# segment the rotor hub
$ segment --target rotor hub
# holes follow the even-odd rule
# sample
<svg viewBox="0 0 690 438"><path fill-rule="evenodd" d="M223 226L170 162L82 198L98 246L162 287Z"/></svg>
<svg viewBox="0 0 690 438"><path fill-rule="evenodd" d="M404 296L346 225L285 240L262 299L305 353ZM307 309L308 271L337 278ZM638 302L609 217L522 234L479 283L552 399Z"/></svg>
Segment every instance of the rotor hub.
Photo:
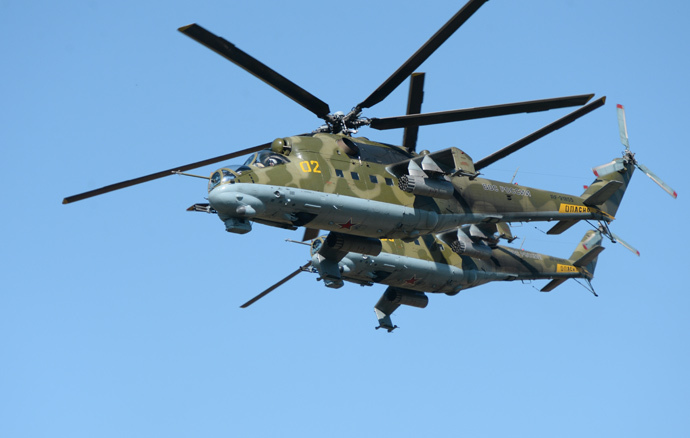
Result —
<svg viewBox="0 0 690 438"><path fill-rule="evenodd" d="M368 126L370 123L370 119L360 117L362 110L356 107L346 114L340 111L326 115L324 118L326 124L321 126L314 131L314 133L320 133L343 134L348 135L357 133L359 128L362 126Z"/></svg>

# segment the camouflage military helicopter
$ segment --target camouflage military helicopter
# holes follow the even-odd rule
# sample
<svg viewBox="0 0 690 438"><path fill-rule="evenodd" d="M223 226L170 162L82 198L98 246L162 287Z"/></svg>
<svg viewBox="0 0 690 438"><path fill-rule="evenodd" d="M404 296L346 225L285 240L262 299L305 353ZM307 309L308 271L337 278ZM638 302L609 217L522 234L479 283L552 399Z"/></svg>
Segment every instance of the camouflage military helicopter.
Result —
<svg viewBox="0 0 690 438"><path fill-rule="evenodd" d="M377 244L354 245L349 251L339 248L338 233L331 233L313 240L310 247L312 260L240 307L246 308L301 272L307 271L317 273L326 287L341 288L346 281L364 286L383 284L388 286L374 308L379 324L376 328L383 328L390 332L398 327L391 322L391 314L401 305L424 308L428 305L429 299L425 292L454 296L463 290L479 286L494 281L501 281L551 279L540 291L549 292L570 278L586 280L591 292L596 295L590 281L593 277L598 255L603 251L601 231L588 230L569 259L565 259L498 245L480 256L462 256L429 234L409 242L397 239L377 240Z"/></svg>
<svg viewBox="0 0 690 438"><path fill-rule="evenodd" d="M499 245L497 239L486 239L486 224L463 225L458 231L452 230L435 235L425 235L413 240L365 238L333 232L312 241L310 248L311 260L240 307L246 308L305 270L318 273L325 286L331 288L341 288L346 281L364 286L383 284L388 286L374 308L379 323L377 327L391 332L398 327L392 323L391 315L401 304L424 309L430 301L426 293L443 293L452 297L463 290L496 281L551 279L540 291L548 293L570 278L585 280L590 291L597 296L591 284L598 257L604 248L601 244L604 236L640 256L639 251L610 231L607 221L600 221L599 229L587 231L571 256L565 259ZM636 161L629 148L624 109L620 104L617 108L621 141L625 147L623 157L593 168L598 183L617 186L616 195L608 198L604 208L614 213L618 208L635 168L639 168L675 198L677 194L646 167ZM459 243L468 245L469 250L459 251L453 246ZM458 236L467 236L467 240L457 240Z"/></svg>
<svg viewBox="0 0 690 438"><path fill-rule="evenodd" d="M604 248L601 244L604 236L623 246L639 256L639 251L610 231L607 220L601 220L598 229L587 232L568 260L498 245L498 239L487 236L487 224L473 224L440 233L435 236L425 235L413 240L387 239L382 240L333 232L312 241L310 261L240 307L247 307L303 271L317 272L326 287L339 289L346 281L362 285L384 284L388 287L374 307L380 326L390 332L398 327L391 322L391 314L401 305L423 308L428 304L427 292L455 295L462 290L497 281L551 279L540 291L548 293L571 277L585 279L590 291L597 296L591 284L598 256ZM621 140L625 147L622 157L592 169L597 178L593 186L615 187L614 196L606 196L601 208L615 215L636 166L643 171L675 198L676 193L648 169L636 161L629 148L624 109L618 104L618 119ZM603 189L595 189L598 194Z"/></svg>
<svg viewBox="0 0 690 438"><path fill-rule="evenodd" d="M416 153L416 130L418 126L583 105L594 95L581 95L425 114L419 114L422 98L423 75L411 75L442 43L484 4L487 0L471 0L374 92L347 113L331 112L327 104L222 38L195 24L179 28L181 32L255 75L322 119L325 124L309 134L280 138L265 144L111 185L63 199L65 204L251 153L244 165L224 167L212 173L208 185L208 203L194 204L189 210L216 213L229 232L244 234L252 229L252 222L290 229L306 226L305 240L316 237L319 229L340 232L343 236L413 239L422 235L441 232L467 224L479 224L488 239L493 233L511 240L511 234L505 223L519 221L559 221L550 233L560 233L579 220L591 219L609 222L615 213L610 200L621 197L623 188L619 182L598 179L580 196L552 192L480 178L479 170L603 105L606 98L601 98L485 158L475 162L463 151L453 148L430 153ZM363 118L362 112L383 100L411 74L407 116L386 118ZM351 136L364 126L379 129L406 128L403 146L394 146ZM449 238L454 249L469 254L486 249L475 243L470 246L469 237L458 231L457 238Z"/></svg>

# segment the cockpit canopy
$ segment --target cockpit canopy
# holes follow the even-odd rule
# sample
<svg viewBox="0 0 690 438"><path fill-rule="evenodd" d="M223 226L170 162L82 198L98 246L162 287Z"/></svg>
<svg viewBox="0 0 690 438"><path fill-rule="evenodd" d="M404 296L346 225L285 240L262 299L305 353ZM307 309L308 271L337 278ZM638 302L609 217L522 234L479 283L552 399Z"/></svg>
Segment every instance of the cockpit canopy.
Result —
<svg viewBox="0 0 690 438"><path fill-rule="evenodd" d="M253 154L245 161L244 166L249 166L253 165L260 168L266 167L270 167L283 164L290 162L288 158L283 155L277 153L270 150L263 150Z"/></svg>
<svg viewBox="0 0 690 438"><path fill-rule="evenodd" d="M219 185L224 184L233 183L237 176L241 175L243 172L251 170L250 165L259 168L271 167L291 162L286 157L270 150L263 150L253 154L247 159L243 165L239 165L228 166L218 170L213 173L209 181L208 190L209 192Z"/></svg>
<svg viewBox="0 0 690 438"><path fill-rule="evenodd" d="M234 166L230 166L218 170L213 173L209 181L208 190L209 192L219 185L233 182L237 176L241 175L243 171L251 170L248 166L240 165L235 165Z"/></svg>

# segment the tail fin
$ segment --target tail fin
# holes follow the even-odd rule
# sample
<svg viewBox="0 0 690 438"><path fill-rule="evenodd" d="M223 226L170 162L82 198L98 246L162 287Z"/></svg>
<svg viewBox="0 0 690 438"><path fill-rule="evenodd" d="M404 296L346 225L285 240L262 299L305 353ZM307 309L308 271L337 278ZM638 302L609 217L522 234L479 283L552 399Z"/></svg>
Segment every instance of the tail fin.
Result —
<svg viewBox="0 0 690 438"><path fill-rule="evenodd" d="M616 214L632 176L635 166L633 161L621 158L617 158L611 162L594 168L594 173L597 178L585 191L582 195L585 205L596 206L604 212L612 216Z"/></svg>
<svg viewBox="0 0 690 438"><path fill-rule="evenodd" d="M593 275L596 267L598 255L605 249L601 244L602 240L601 232L590 230L584 236L569 259L574 266L583 268L591 278Z"/></svg>
<svg viewBox="0 0 690 438"><path fill-rule="evenodd" d="M584 277L588 280L592 280L597 261L598 256L605 248L601 245L602 239L601 232L590 230L584 236L569 259L573 266L578 268L582 268ZM565 282L570 277L559 277L552 280L540 290L542 292L549 292Z"/></svg>

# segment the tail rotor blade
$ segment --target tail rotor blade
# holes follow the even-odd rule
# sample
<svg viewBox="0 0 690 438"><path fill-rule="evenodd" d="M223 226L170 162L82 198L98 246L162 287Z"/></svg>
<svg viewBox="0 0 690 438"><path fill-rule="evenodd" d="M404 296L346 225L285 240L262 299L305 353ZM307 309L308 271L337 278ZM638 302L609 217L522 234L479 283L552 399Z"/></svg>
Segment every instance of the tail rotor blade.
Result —
<svg viewBox="0 0 690 438"><path fill-rule="evenodd" d="M624 156L630 160L644 173L670 195L675 199L677 198L677 192L674 190L646 166L640 163L634 158L634 154L630 151L628 137L627 126L624 107L620 104L617 104L617 116L621 141L626 149Z"/></svg>
<svg viewBox="0 0 690 438"><path fill-rule="evenodd" d="M631 245L622 239L617 235L614 233L612 233L612 237L614 238L616 242L621 244L621 245L635 254L639 257L640 256L640 252L635 248Z"/></svg>
<svg viewBox="0 0 690 438"><path fill-rule="evenodd" d="M601 224L598 230L593 236L597 237L596 243L590 244L591 238L586 242L582 245L588 250L588 246L591 247L600 242L603 236L607 237L612 243L620 243L622 246L638 256L640 256L640 252L635 248L627 242L614 233L610 231L609 227L605 224Z"/></svg>
<svg viewBox="0 0 690 438"><path fill-rule="evenodd" d="M256 296L239 307L244 308L249 306L265 296L277 288L293 278L301 272L305 271L311 264L311 260L309 262L299 268L284 278L268 288L261 293Z"/></svg>
<svg viewBox="0 0 690 438"><path fill-rule="evenodd" d="M625 112L623 105L617 103L617 112L618 122L620 134L621 143L625 146L625 148L629 150L629 145Z"/></svg>
<svg viewBox="0 0 690 438"><path fill-rule="evenodd" d="M677 194L675 190L674 190L662 180L654 173L647 167L643 164L637 163L637 167L650 178L656 183L665 191L675 199L677 198Z"/></svg>

